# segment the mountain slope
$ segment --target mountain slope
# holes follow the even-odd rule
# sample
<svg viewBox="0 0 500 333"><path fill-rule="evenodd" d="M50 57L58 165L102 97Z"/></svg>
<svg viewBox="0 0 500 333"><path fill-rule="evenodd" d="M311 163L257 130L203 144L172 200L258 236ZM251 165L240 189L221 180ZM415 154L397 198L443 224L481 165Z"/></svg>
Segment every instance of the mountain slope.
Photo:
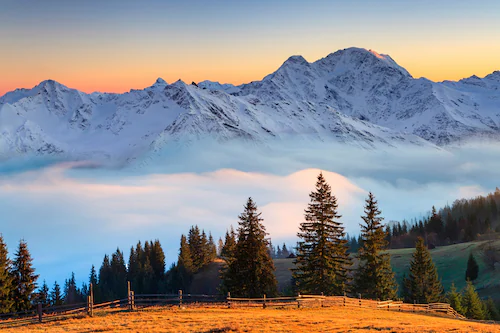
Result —
<svg viewBox="0 0 500 333"><path fill-rule="evenodd" d="M495 72L483 78L472 77L456 82L437 83L424 79L415 79L389 56L358 48L339 50L311 64L300 56L292 56L275 72L261 80L238 86L207 81L189 85L181 81L170 84L159 78L151 87L122 94L102 93L87 94L67 87L51 80L45 81L31 89L18 89L0 98L0 155L3 160L22 155L56 156L65 159L106 159L123 161L133 159L150 152L157 153L170 146L196 145L199 141L212 140L220 143L237 140L261 146L274 141L289 144L296 140L308 142L339 142L367 149L416 145L432 148L483 137L498 140L500 119L500 72Z"/></svg>

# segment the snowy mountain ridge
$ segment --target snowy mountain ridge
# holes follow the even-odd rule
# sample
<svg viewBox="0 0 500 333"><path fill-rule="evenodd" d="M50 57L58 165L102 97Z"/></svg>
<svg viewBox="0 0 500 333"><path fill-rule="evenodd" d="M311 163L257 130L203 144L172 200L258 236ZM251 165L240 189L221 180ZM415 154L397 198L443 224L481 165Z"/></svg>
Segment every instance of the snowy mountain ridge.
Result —
<svg viewBox="0 0 500 333"><path fill-rule="evenodd" d="M169 146L193 145L208 138L220 143L237 140L259 145L275 142L309 141L338 142L368 149L383 147L398 147L405 144L434 148L480 138L500 140L500 72L496 71L483 78L474 76L457 81L433 82L424 78L415 79L389 56L357 47L338 51L309 64L302 56L293 56L286 60L281 67L261 80L238 86L207 81L189 85L181 81L169 84L160 78L150 87L121 94L111 93L84 93L51 80L44 81L31 89L17 89L0 97L0 159L5 160L13 157L26 155L59 156L65 159L89 159L98 158L128 160L147 154L154 154Z"/></svg>

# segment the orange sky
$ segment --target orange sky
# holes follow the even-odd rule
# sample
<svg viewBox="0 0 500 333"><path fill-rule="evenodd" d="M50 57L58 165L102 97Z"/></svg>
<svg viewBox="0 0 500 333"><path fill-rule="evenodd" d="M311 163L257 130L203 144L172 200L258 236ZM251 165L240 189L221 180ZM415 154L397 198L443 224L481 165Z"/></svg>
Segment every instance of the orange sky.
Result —
<svg viewBox="0 0 500 333"><path fill-rule="evenodd" d="M426 77L434 81L456 80L473 75L484 76L500 68L500 0L484 0L479 4L464 0L397 2L390 0L373 1L361 0L355 2L314 0L308 3L292 0L285 2L256 0L235 2L219 0L210 3L200 0L179 4L155 0L140 2L111 0L104 2L71 1L64 4L59 1L6 0L0 14L0 95L19 87L31 88L43 80L52 79L73 88L88 92L98 91L122 92L151 85L159 76L170 83L180 78L186 82L208 80L237 84L261 79L278 68L289 56L301 54L309 61L314 61L340 49L353 46L376 50L380 53L388 54L415 77Z"/></svg>

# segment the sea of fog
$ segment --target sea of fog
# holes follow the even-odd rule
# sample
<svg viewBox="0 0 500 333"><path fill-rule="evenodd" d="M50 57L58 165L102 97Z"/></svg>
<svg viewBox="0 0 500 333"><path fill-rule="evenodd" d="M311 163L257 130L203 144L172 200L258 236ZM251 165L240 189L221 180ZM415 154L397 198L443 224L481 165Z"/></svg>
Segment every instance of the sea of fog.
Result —
<svg viewBox="0 0 500 333"><path fill-rule="evenodd" d="M210 145L166 151L159 155L152 154L121 165L93 161L61 162L29 158L5 161L0 164L0 228L12 256L20 239L27 240L41 282L45 279L50 287L56 279L61 284L73 271L78 281L86 283L92 263L98 268L105 253L111 254L119 247L128 259L129 248L139 241L159 239L166 253L167 267L176 260L180 236L194 224L212 233L215 239L221 237L230 225L237 226L237 217L249 195L253 198L262 212L264 223L274 244L294 245L298 228L319 172L323 172L339 202L339 210L348 233L357 235L365 197L370 190L375 194L386 221L407 219L427 215L433 205L441 207L459 198L468 198L493 191L500 182L500 147L496 145L474 145L446 150L409 147L389 148L372 151L337 145L317 144L311 145L288 145L284 147L259 147L248 145Z"/></svg>

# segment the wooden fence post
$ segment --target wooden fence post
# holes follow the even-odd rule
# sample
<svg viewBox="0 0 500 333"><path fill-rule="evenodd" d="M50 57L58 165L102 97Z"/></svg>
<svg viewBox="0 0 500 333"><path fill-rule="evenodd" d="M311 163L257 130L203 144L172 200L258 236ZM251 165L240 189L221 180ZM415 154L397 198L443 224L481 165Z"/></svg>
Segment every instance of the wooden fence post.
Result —
<svg viewBox="0 0 500 333"><path fill-rule="evenodd" d="M361 294L359 294L359 305L361 308Z"/></svg>
<svg viewBox="0 0 500 333"><path fill-rule="evenodd" d="M179 297L178 295L179 299L179 308L182 307L182 290L179 290Z"/></svg>
<svg viewBox="0 0 500 333"><path fill-rule="evenodd" d="M416 300L414 300L413 312L417 311L416 310L415 307L416 309Z"/></svg>
<svg viewBox="0 0 500 333"><path fill-rule="evenodd" d="M264 294L263 297L263 309L266 309L266 294Z"/></svg>
<svg viewBox="0 0 500 333"><path fill-rule="evenodd" d="M230 301L231 295L229 291L227 294L227 305L228 309L231 308L231 303Z"/></svg>
<svg viewBox="0 0 500 333"><path fill-rule="evenodd" d="M38 303L37 306L38 320L41 324L42 320L43 313L42 310L42 303Z"/></svg>
<svg viewBox="0 0 500 333"><path fill-rule="evenodd" d="M344 295L343 302L344 308L346 305L346 293L344 290Z"/></svg>
<svg viewBox="0 0 500 333"><path fill-rule="evenodd" d="M131 311L132 309L131 291L131 286L130 281L127 281L127 294L128 306L128 310Z"/></svg>
<svg viewBox="0 0 500 333"><path fill-rule="evenodd" d="M94 284L90 283L90 288L89 305L89 311L88 315L91 317L93 317L93 310L94 300L93 285Z"/></svg>
<svg viewBox="0 0 500 333"><path fill-rule="evenodd" d="M323 307L323 298L321 298L320 303L321 307ZM321 291L321 296L324 297L324 293L322 292Z"/></svg>
<svg viewBox="0 0 500 333"><path fill-rule="evenodd" d="M298 305L297 303L299 310L301 306L301 304L300 300L301 296L299 292L297 299Z"/></svg>
<svg viewBox="0 0 500 333"><path fill-rule="evenodd" d="M131 291L131 310L135 310L135 291Z"/></svg>

